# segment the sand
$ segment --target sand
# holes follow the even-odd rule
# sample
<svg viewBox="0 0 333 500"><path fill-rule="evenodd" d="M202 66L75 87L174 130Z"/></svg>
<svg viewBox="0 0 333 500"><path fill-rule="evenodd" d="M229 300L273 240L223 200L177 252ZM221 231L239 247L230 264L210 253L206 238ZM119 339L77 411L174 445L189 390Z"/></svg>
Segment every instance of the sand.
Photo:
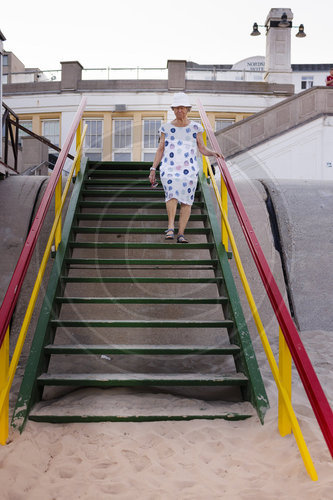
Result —
<svg viewBox="0 0 333 500"><path fill-rule="evenodd" d="M327 500L332 499L333 483L333 462L297 375L293 375L293 405L319 477L317 482L311 481L307 474L293 436L281 437L277 429L277 393L261 348L256 346L257 355L262 371L271 405L263 427L257 417L238 422L200 420L185 422L57 424L28 423L22 435L11 432L9 445L0 448L0 470L1 500L49 500L142 499L147 500L234 499L245 500L296 499ZM333 402L333 375L331 356L333 349L333 332L303 332L302 337L329 400Z"/></svg>

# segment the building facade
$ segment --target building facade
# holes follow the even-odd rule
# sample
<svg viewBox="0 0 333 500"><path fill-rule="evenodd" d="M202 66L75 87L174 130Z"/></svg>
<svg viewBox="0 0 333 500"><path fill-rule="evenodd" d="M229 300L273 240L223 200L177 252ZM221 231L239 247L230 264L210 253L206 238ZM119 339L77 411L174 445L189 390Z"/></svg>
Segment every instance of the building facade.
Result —
<svg viewBox="0 0 333 500"><path fill-rule="evenodd" d="M128 79L86 80L82 78L83 69L78 61L62 62L61 80L35 78L29 82L6 83L3 87L3 98L6 103L20 117L20 123L37 134L45 136L55 145L62 145L82 96L88 97L84 120L88 126L84 149L86 155L93 160L119 160L148 161L152 159L157 146L158 130L162 122L172 118L173 114L170 106L174 92L181 91L187 92L193 105L190 117L199 120L199 115L196 109L196 103L199 98L207 110L210 121L215 130L220 130L276 103L293 94L293 85L250 81L196 80L188 78L186 61L168 61L167 79Z"/></svg>

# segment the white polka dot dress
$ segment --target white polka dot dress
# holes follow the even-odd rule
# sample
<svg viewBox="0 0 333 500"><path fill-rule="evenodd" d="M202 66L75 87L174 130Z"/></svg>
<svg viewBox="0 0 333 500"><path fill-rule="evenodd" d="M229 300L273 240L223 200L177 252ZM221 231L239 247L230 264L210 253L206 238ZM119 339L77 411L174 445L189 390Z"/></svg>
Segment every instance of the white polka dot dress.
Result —
<svg viewBox="0 0 333 500"><path fill-rule="evenodd" d="M189 205L193 204L198 177L197 148L196 138L198 133L203 131L203 127L198 123L191 121L190 124L184 127L177 127L169 123L163 124L158 133L164 133L165 137L165 147L160 169L160 177L165 193L165 201L175 198L181 203Z"/></svg>

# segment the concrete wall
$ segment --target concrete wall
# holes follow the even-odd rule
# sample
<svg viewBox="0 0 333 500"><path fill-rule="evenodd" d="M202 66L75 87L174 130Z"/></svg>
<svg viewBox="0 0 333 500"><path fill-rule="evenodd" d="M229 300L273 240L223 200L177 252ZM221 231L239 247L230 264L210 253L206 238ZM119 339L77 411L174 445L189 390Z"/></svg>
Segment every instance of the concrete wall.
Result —
<svg viewBox="0 0 333 500"><path fill-rule="evenodd" d="M332 148L333 136L333 116L323 116L319 118L294 129L286 134L282 134L270 140L236 156L229 162L230 168L235 178L245 176L254 179L294 179L333 180L333 152Z"/></svg>
<svg viewBox="0 0 333 500"><path fill-rule="evenodd" d="M24 171L30 167L39 165L43 162L48 160L48 146L45 144L30 136L24 136L21 140L22 144L23 158L23 168L20 172Z"/></svg>
<svg viewBox="0 0 333 500"><path fill-rule="evenodd" d="M234 176L244 175L251 178L304 179L333 179L333 160L331 144L333 139L333 92L330 88L316 87L301 93L225 129L217 133L218 140L225 157L229 160L229 164Z"/></svg>

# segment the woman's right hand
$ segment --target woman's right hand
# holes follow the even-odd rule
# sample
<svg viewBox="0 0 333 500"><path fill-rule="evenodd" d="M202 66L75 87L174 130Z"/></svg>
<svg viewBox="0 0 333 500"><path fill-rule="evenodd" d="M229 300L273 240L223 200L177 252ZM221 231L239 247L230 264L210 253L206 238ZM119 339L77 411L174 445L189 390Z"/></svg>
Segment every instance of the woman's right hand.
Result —
<svg viewBox="0 0 333 500"><path fill-rule="evenodd" d="M156 171L155 170L151 170L149 176L150 183L153 184L155 183L156 173Z"/></svg>

